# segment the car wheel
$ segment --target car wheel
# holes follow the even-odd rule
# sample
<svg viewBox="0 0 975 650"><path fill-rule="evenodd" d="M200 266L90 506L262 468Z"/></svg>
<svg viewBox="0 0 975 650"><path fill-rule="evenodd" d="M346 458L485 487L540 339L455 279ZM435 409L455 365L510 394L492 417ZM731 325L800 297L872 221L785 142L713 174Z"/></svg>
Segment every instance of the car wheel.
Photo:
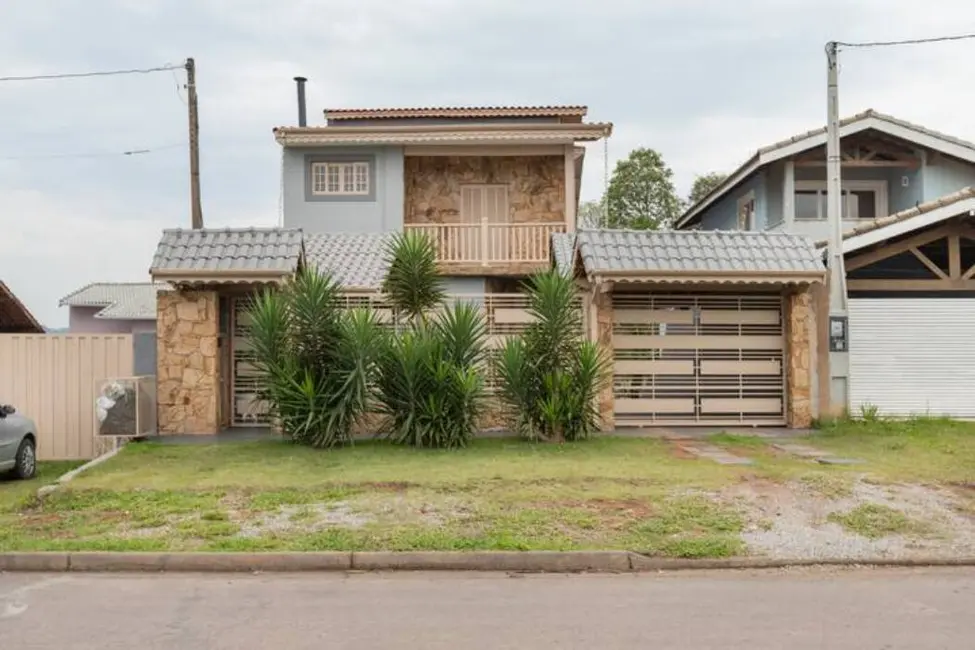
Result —
<svg viewBox="0 0 975 650"><path fill-rule="evenodd" d="M36 473L36 449L34 441L29 438L25 438L21 443L18 449L16 457L16 463L12 474L17 478L24 480L30 479L34 477Z"/></svg>

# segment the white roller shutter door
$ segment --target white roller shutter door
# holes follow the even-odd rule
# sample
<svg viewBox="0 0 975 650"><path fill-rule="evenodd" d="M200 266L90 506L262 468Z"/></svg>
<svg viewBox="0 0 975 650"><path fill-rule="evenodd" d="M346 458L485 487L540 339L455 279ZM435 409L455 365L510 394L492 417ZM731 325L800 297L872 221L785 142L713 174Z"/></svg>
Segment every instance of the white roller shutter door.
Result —
<svg viewBox="0 0 975 650"><path fill-rule="evenodd" d="M859 298L850 300L849 310L850 332L850 402L852 414L858 415L864 406L876 406L883 415L899 416L922 415L975 418L975 298Z"/></svg>

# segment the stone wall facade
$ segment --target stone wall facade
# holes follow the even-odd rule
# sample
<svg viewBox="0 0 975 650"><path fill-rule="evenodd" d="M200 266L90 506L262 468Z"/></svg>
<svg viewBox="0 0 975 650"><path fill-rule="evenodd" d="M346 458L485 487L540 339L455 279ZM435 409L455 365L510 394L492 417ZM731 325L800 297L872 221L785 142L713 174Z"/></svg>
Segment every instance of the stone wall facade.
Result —
<svg viewBox="0 0 975 650"><path fill-rule="evenodd" d="M461 186L467 184L498 184L507 186L511 223L565 222L565 156L410 156L405 159L405 224L462 223L461 210Z"/></svg>
<svg viewBox="0 0 975 650"><path fill-rule="evenodd" d="M597 345L612 365L614 357L613 342L613 311L611 294L597 289L593 298L593 303L595 315L595 338ZM608 432L615 430L615 401L613 389L612 369L610 377L599 397L599 409L602 420L602 431Z"/></svg>
<svg viewBox="0 0 975 650"><path fill-rule="evenodd" d="M812 292L808 288L788 294L786 304L786 351L787 373L786 380L787 402L787 425L793 428L809 428L813 422L812 395L813 369L812 344L816 331Z"/></svg>
<svg viewBox="0 0 975 650"><path fill-rule="evenodd" d="M218 427L219 380L218 371L219 299L215 291L168 291L157 294L157 357L158 429L161 434L216 434Z"/></svg>

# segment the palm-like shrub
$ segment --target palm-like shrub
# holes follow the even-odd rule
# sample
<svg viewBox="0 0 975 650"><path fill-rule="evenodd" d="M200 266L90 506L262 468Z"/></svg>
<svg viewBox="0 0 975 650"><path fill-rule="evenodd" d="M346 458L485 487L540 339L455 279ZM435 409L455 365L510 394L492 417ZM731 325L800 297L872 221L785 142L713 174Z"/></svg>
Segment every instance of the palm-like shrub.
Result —
<svg viewBox="0 0 975 650"><path fill-rule="evenodd" d="M576 289L573 280L553 270L536 274L528 281L529 311L534 320L521 336L508 338L499 352L495 363L501 386L500 396L516 429L526 438L558 441L584 439L599 428L598 395L609 379L609 361L595 343L584 339L581 313L575 301Z"/></svg>
<svg viewBox="0 0 975 650"><path fill-rule="evenodd" d="M314 268L304 268L282 288L265 290L258 294L249 311L254 362L263 375L263 397L269 402L271 414L279 423L283 432L296 442L316 447L327 448L351 439L352 426L370 407L370 386L375 377L376 356L383 334L374 315L364 310L344 310L340 302L340 287L329 276L319 274Z"/></svg>
<svg viewBox="0 0 975 650"><path fill-rule="evenodd" d="M478 307L467 303L444 304L443 285L437 271L435 246L424 234L407 232L396 237L389 248L390 264L384 288L395 313L404 315L407 320L405 327L385 338L379 350L376 389L379 412L385 416L385 433L393 442L420 447L455 448L465 446L476 431L477 421L483 409L484 381L481 373L485 360L486 327Z"/></svg>

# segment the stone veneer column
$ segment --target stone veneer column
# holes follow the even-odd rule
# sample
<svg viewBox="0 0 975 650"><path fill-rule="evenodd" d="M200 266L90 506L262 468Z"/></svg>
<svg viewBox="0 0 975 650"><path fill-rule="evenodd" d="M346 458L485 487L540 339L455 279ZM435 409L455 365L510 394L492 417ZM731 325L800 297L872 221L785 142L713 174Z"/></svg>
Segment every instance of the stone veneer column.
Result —
<svg viewBox="0 0 975 650"><path fill-rule="evenodd" d="M613 355L613 312L611 294L600 292L598 286L593 301L595 309L596 331L596 341L599 347L610 363L610 377L606 387L601 392L599 398L599 409L602 420L602 431L613 431L615 427L615 401L613 391L612 371Z"/></svg>
<svg viewBox="0 0 975 650"><path fill-rule="evenodd" d="M157 294L157 393L158 429L161 434L210 434L218 432L218 418L219 381L217 376L218 357L219 305L217 293L213 291L168 291Z"/></svg>
<svg viewBox="0 0 975 650"><path fill-rule="evenodd" d="M813 303L811 291L807 288L788 294L786 309L786 351L787 373L786 379L787 401L787 424L793 428L809 428L812 424L812 405L811 394L813 373L812 369L811 344L812 338L815 334L815 317L812 307Z"/></svg>

